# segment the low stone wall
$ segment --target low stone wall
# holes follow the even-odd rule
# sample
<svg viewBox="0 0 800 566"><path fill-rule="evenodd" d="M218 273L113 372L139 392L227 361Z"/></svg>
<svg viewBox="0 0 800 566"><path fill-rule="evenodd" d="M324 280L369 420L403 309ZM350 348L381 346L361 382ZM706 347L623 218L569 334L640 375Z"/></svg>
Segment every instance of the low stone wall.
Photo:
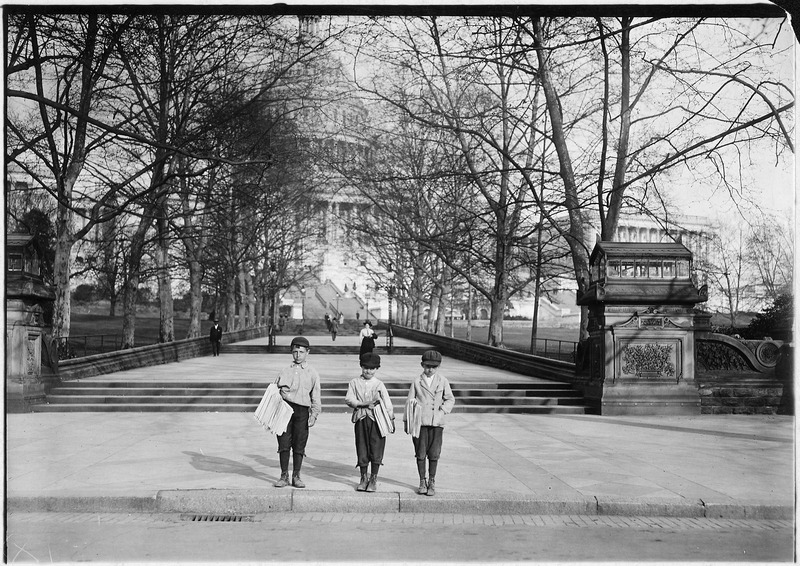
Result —
<svg viewBox="0 0 800 566"><path fill-rule="evenodd" d="M765 376L754 373L750 374L732 373L718 374L699 374L696 378L700 394L702 414L790 414L790 409L784 396L784 385L783 381L772 376Z"/></svg>
<svg viewBox="0 0 800 566"><path fill-rule="evenodd" d="M197 338L180 340L167 343L151 345L66 360L59 363L58 377L61 381L85 378L124 370L163 364L211 354L211 345L208 336ZM268 327L263 326L255 328L225 333L223 343L233 343L267 336Z"/></svg>
<svg viewBox="0 0 800 566"><path fill-rule="evenodd" d="M401 337L429 344L441 353L461 360L506 370L525 375L569 383L576 383L575 364L546 358L468 341L434 334L406 327L394 325L393 330L394 336Z"/></svg>

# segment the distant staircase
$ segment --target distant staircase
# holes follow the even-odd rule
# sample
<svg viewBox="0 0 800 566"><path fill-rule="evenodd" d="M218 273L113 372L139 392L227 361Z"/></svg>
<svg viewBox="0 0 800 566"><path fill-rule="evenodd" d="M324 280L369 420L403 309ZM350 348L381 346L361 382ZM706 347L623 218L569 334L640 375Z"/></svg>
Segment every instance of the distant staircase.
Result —
<svg viewBox="0 0 800 566"><path fill-rule="evenodd" d="M225 354L259 354L278 353L289 354L291 351L290 346L286 345L282 346L274 346L271 351L268 345L235 344L231 344L223 346ZM322 345L315 343L312 337L311 349L314 355L328 354L341 355L359 355L360 347L356 345L350 346L337 346L333 341L326 337L327 342ZM401 347L395 346L392 350L392 355L422 355L425 351L430 350L430 346L411 346ZM388 353L388 349L383 345L385 339L381 340L382 336L377 342L374 352L382 355Z"/></svg>
<svg viewBox="0 0 800 566"><path fill-rule="evenodd" d="M65 381L48 394L46 403L33 406L33 412L250 412L255 410L265 390L267 382L185 382L131 382L93 380ZM581 395L568 384L555 382L539 383L451 383L456 402L454 413L585 414L587 408ZM348 384L344 382L322 383L322 396L323 412L332 413L352 411L343 403ZM384 382L399 416L408 392L408 383Z"/></svg>

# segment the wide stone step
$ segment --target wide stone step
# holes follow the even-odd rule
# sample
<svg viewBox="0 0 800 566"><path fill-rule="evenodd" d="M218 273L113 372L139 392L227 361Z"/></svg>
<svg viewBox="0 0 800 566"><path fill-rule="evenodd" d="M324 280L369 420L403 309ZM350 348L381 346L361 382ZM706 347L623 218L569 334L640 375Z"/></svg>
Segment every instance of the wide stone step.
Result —
<svg viewBox="0 0 800 566"><path fill-rule="evenodd" d="M126 389L148 387L161 389L168 388L176 388L180 389L191 388L197 389L204 388L243 388L264 390L273 380L253 381L163 381L153 382L97 380L76 380L62 382L53 389L93 388L97 387ZM508 391L542 389L571 389L568 383L553 381L523 382L459 382L450 378L451 386L454 392L464 390L496 390ZM343 381L326 381L321 384L322 389L347 389L349 382ZM407 392L409 385L409 381L383 381L388 390L404 388Z"/></svg>
<svg viewBox="0 0 800 566"><path fill-rule="evenodd" d="M247 345L233 344L227 345L223 344L221 351L221 355L234 354L289 354L291 350L289 346L274 346L270 349L268 345ZM334 344L321 345L312 343L311 348L314 354L331 354L346 355L359 354L360 350L360 346L355 345L351 346L338 346ZM392 355L417 355L421 356L424 352L431 349L430 347L403 346L401 347L393 347L392 351ZM373 352L383 355L389 355L388 347L377 345Z"/></svg>
<svg viewBox="0 0 800 566"><path fill-rule="evenodd" d="M211 402L209 398L229 399L234 398L248 399L258 403L263 395L263 390L254 388L136 388L121 389L106 387L55 388L48 397L49 403L77 403L88 398L124 399L128 402L144 402L148 399L156 400L166 397L176 398L201 399ZM462 390L454 389L453 393L457 402L494 404L503 403L518 404L527 402L534 403L541 399L581 399L579 392L571 390L520 390L476 389ZM344 400L347 389L332 389L322 388L322 402ZM393 403L404 403L408 393L407 388L401 389L387 389Z"/></svg>
<svg viewBox="0 0 800 566"><path fill-rule="evenodd" d="M192 396L211 396L218 395L249 396L256 395L260 398L264 394L264 389L248 388L167 388L141 387L124 389L111 387L75 387L73 388L54 388L48 398L53 399L71 396L77 397L84 396L116 396L120 397L177 395Z"/></svg>
<svg viewBox="0 0 800 566"><path fill-rule="evenodd" d="M137 412L176 411L228 412L232 411L253 412L257 406L269 381L199 382L173 381L143 383L135 381L100 381L77 380L62 383L50 392L46 403L33 407L33 412L116 411ZM569 414L586 412L580 393L571 389L568 384L556 382L533 382L475 383L451 383L457 401L454 412L530 413L537 414L556 412ZM352 411L344 402L348 383L344 381L322 383L321 399L325 413L348 413ZM409 384L406 380L398 382L384 382L398 414L407 399Z"/></svg>
<svg viewBox="0 0 800 566"><path fill-rule="evenodd" d="M188 404L170 403L148 404L127 404L117 403L87 404L57 404L59 405L43 404L32 406L32 412L42 413L49 412L241 412L252 413L256 407L250 405L230 404ZM585 414L587 407L580 405L553 405L521 406L457 405L454 409L453 413L503 413L526 414ZM344 407L341 411L325 409L327 413L349 412L351 410Z"/></svg>
<svg viewBox="0 0 800 566"><path fill-rule="evenodd" d="M261 395L200 395L188 396L163 394L165 395L133 395L115 396L93 395L69 396L58 395L48 396L48 402L52 404L159 404L165 403L182 404L203 404L207 405L228 404L252 405L254 411L261 399Z"/></svg>

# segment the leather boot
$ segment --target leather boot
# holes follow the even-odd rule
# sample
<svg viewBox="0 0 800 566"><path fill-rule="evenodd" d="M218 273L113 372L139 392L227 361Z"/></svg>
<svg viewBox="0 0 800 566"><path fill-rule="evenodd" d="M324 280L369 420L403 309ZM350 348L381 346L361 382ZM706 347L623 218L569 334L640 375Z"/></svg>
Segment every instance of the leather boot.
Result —
<svg viewBox="0 0 800 566"><path fill-rule="evenodd" d="M362 473L361 476L360 482L357 487L357 491L365 491L367 490L368 482L368 477L367 473Z"/></svg>
<svg viewBox="0 0 800 566"><path fill-rule="evenodd" d="M305 488L305 484L300 477L300 471L302 466L304 454L293 453L293 463L292 486L299 488Z"/></svg>
<svg viewBox="0 0 800 566"><path fill-rule="evenodd" d="M368 492L375 492L377 488L377 474L371 474L366 490Z"/></svg>
<svg viewBox="0 0 800 566"><path fill-rule="evenodd" d="M420 478L420 484L417 491L418 494L426 494L428 488L427 483L425 478Z"/></svg>
<svg viewBox="0 0 800 566"><path fill-rule="evenodd" d="M282 472L280 478L274 485L276 487L285 487L289 485L289 479L288 472Z"/></svg>
<svg viewBox="0 0 800 566"><path fill-rule="evenodd" d="M426 495L429 496L434 496L435 494L435 479L434 477L430 477L428 483L428 485Z"/></svg>

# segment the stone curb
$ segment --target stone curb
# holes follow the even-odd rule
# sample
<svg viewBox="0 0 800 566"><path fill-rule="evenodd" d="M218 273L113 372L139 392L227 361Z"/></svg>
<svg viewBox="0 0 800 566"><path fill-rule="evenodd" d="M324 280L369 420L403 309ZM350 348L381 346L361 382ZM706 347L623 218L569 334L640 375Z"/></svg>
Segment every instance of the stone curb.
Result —
<svg viewBox="0 0 800 566"><path fill-rule="evenodd" d="M184 513L240 515L281 512L366 513L439 513L473 515L592 515L738 519L794 519L795 511L792 505L766 504L762 502L724 503L697 501L676 501L597 498L592 496L569 499L528 496L505 493L440 493L433 497L408 493L385 491L369 493L287 489L283 490L234 490L199 489L195 490L161 490L153 497L97 496L51 496L7 497L8 512L99 512L138 513Z"/></svg>

